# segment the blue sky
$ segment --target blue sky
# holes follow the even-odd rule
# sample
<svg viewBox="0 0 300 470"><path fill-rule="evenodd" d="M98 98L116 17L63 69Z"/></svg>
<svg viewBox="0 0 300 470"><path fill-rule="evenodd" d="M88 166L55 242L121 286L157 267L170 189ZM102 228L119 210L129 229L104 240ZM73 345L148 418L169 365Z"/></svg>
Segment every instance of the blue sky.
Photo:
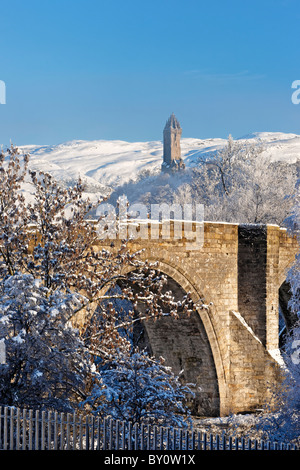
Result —
<svg viewBox="0 0 300 470"><path fill-rule="evenodd" d="M225 137L231 134L236 138L255 131L276 131L300 133L300 107L291 103L291 83L300 78L299 56L300 0L184 0L152 0L148 2L140 0L11 0L0 4L1 33L0 38L0 79L6 83L6 104L0 104L0 144L7 145L11 139L16 145L35 144L55 144L70 140L118 139L130 141L161 140L164 123L173 111L183 127L182 137L208 138Z"/></svg>

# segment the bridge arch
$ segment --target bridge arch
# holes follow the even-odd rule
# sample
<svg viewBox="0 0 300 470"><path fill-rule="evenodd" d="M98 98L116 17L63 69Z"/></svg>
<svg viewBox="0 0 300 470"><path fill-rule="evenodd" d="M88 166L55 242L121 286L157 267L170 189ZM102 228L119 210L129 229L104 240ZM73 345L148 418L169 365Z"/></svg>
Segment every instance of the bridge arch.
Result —
<svg viewBox="0 0 300 470"><path fill-rule="evenodd" d="M177 332L178 323L174 322L173 329L169 328L169 336L181 341L180 348L185 349L183 338L197 334L203 338L204 333L211 352L218 390L219 414L223 416L232 413L251 411L261 407L269 395L268 383L275 383L281 379L281 363L275 353L278 349L278 306L279 288L286 278L286 269L292 264L299 247L296 239L288 235L286 230L276 226L230 224L221 222L204 222L203 243L190 243L190 236L177 239L171 229L169 237L164 237L159 233L159 238L139 238L128 241L129 252L143 252L141 258L156 264L158 270L165 274L175 290L180 289L184 292L189 292L196 307L196 312L192 319L190 331ZM119 241L104 240L95 243L95 249L117 245ZM201 347L194 355L195 360L201 356ZM159 335L160 331L154 331L151 342ZM167 334L160 342L168 340ZM163 323L157 322L161 329ZM128 271L135 269L131 266Z"/></svg>
<svg viewBox="0 0 300 470"><path fill-rule="evenodd" d="M147 339L143 346L147 346L155 356L164 356L167 365L171 366L174 373L178 374L184 368L183 376L186 382L195 384L194 390L195 398L191 407L195 415L204 413L211 416L223 414L226 408L227 388L223 358L216 331L214 307L210 303L204 288L199 281L196 285L183 270L164 261L147 258L148 262L155 264L155 270L167 276L167 291L170 287L177 301L189 292L195 307L195 312L190 316L184 315L176 320L169 317L162 318L155 322L150 320L142 323L143 334L146 334ZM135 269L127 267L126 273ZM138 334L142 334L140 328Z"/></svg>

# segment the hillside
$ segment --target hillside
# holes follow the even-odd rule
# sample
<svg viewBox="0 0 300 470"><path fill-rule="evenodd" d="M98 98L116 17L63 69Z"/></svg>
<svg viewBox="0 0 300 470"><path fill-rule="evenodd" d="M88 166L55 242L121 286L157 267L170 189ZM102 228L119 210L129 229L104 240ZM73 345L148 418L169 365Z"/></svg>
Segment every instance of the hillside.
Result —
<svg viewBox="0 0 300 470"><path fill-rule="evenodd" d="M50 172L56 178L66 184L72 183L80 175L87 184L89 192L105 192L122 185L131 180L135 180L139 173L148 170L160 170L162 161L163 147L161 141L139 142L130 142L115 140L110 141L102 140L88 141L76 140L60 144L40 146L35 145L19 146L19 148L31 154L30 166L35 169ZM293 163L300 158L300 135L270 132L258 132L243 137L238 140L259 141L263 143L267 153L275 160L283 160ZM181 142L182 156L187 168L191 167L196 164L198 158L204 158L210 153L226 145L227 139L214 138L201 140L196 138L183 138Z"/></svg>

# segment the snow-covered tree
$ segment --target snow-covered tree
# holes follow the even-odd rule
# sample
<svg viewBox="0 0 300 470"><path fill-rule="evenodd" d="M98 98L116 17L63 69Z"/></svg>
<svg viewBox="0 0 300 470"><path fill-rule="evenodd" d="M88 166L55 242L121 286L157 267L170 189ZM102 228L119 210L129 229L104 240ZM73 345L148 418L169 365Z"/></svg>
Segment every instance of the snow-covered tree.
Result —
<svg viewBox="0 0 300 470"><path fill-rule="evenodd" d="M89 267L95 255L92 250L92 246L95 239L94 225L89 222L88 217L89 212L98 201L93 203L83 196L84 186L80 180L72 187L64 188L55 181L52 176L46 173L30 171L30 175L34 190L34 202L29 205L30 219L32 224L31 239L32 249L27 252L25 268L35 276L43 280L45 286L53 291L57 288L62 289L74 288L76 290L85 290L87 294L92 295L93 283L92 273Z"/></svg>
<svg viewBox="0 0 300 470"><path fill-rule="evenodd" d="M170 368L166 367L162 358L158 359L150 356L144 351L134 350L129 354L118 354L101 372L90 396L85 403L89 405L95 414L105 416L110 416L116 419L138 423L158 424L168 426L186 426L189 422L189 413L186 401L191 398L192 393L188 386L181 384L179 377L175 376Z"/></svg>
<svg viewBox="0 0 300 470"><path fill-rule="evenodd" d="M98 303L108 299L127 299L133 302L142 301L146 306L146 310L151 316L163 313L163 305L171 305L175 314L176 304L169 292L163 293L162 288L166 281L166 277L156 271L155 263L149 263L141 258L142 251L133 252L129 250L128 243L126 239L116 241L109 246L101 247L96 221L89 220L89 214L102 201L100 197L95 203L84 198L83 192L84 188L80 181L74 187L66 189L60 187L49 174L32 174L32 181L35 186L35 202L30 208L31 215L30 220L35 223L35 231L30 234L34 238L33 249L28 251L26 259L26 269L36 277L43 279L45 287L52 291L56 289L79 292L84 292L89 305ZM118 286L119 293L115 293Z"/></svg>
<svg viewBox="0 0 300 470"><path fill-rule="evenodd" d="M5 276L6 274L13 275L20 267L23 254L27 249L28 233L28 214L24 197L21 190L26 177L29 158L29 154L22 155L17 148L12 146L5 151L0 151L0 276Z"/></svg>
<svg viewBox="0 0 300 470"><path fill-rule="evenodd" d="M0 164L1 175L0 186L2 197L0 210L2 217L0 223L0 250L3 276L20 272L26 272L41 280L48 291L48 295L58 289L63 292L83 292L86 298L85 309L95 310L98 304L110 298L123 300L128 299L134 306L138 300L145 304L144 315L159 316L165 312L166 307L175 314L177 306L169 292L163 292L162 288L167 278L157 271L154 266L141 259L141 252L133 253L129 251L126 240L120 240L110 247L100 248L97 223L89 219L90 214L102 201L101 195L93 202L84 197L84 187L80 179L74 186L65 188L60 186L50 175L42 172L30 171L27 175L29 155L21 156L13 146L2 157ZM28 205L21 194L21 184L28 175L33 189L33 201ZM113 329L118 317L110 316L110 324ZM189 304L189 299L185 298L182 303ZM116 340L115 347L121 347Z"/></svg>
<svg viewBox="0 0 300 470"><path fill-rule="evenodd" d="M166 278L156 267L140 257L141 252L133 253L128 249L127 240L118 240L109 247L100 247L96 225L87 218L96 205L83 197L83 186L80 181L73 187L63 188L48 174L30 171L30 179L34 189L32 203L28 206L20 195L20 184L25 179L28 160L26 155L23 169L15 152L12 148L7 155L7 171L2 157L0 189L3 193L2 211L3 219L0 226L2 241L1 260L3 269L0 274L0 337L5 339L7 362L1 366L0 388L1 402L5 404L36 406L52 406L58 409L72 409L78 400L86 398L92 373L100 375L105 365L115 359L116 354L127 354L131 346L130 339L124 334L138 318L135 311L139 303L143 303L143 318L157 318L166 314L176 316L179 308L184 315L192 306L188 295L180 302L175 302L172 293L164 290ZM88 319L97 329L81 325L80 335L74 327L75 316L83 309L90 310ZM121 313L111 302L129 302L132 307Z"/></svg>
<svg viewBox="0 0 300 470"><path fill-rule="evenodd" d="M289 307L293 314L298 316L300 319L300 250L293 264L288 273L287 280L290 286L290 290L291 296L289 303ZM298 239L300 247L300 180L298 186L298 190L295 198L294 199L294 205L290 215L288 218L288 227L292 234L296 235Z"/></svg>
<svg viewBox="0 0 300 470"><path fill-rule="evenodd" d="M81 303L83 299L77 294L65 294L57 290L52 293L30 274L20 274L7 277L0 285L0 338L5 340L6 352L5 363L0 365L0 402L9 406L50 407L63 411L71 411L77 402L85 396L86 379L93 371L93 364L78 331L72 326L70 319L74 311Z"/></svg>
<svg viewBox="0 0 300 470"><path fill-rule="evenodd" d="M113 386L120 391L120 402L128 399L122 393L134 386L148 387L147 404L142 416L163 419L164 412L173 410L174 416L170 413L170 421L177 419L174 413L184 411L183 399L185 388L179 384L178 380L167 367L137 351L131 356L132 344L128 335L123 336L121 330L127 332L132 320L124 317L120 325L120 316L113 312L110 302L103 312L105 316L99 329L99 322L95 333L92 327L87 330L93 333L88 337L75 328L72 323L74 311L79 310L86 300L82 295L62 292L58 289L51 291L30 274L17 274L6 278L0 285L0 338L5 341L6 359L0 366L0 403L12 406L49 407L63 411L73 411L81 402L90 403L95 399L95 390L103 390ZM112 403L105 391L98 412L108 413ZM131 404L125 404L128 409L127 419L131 416L130 406L137 410L141 405L140 397L131 395ZM149 395L151 389L156 391L156 402ZM135 382L133 384L132 367L135 371ZM115 366L122 365L122 371ZM126 420L126 415L119 415ZM146 389L138 393L146 393Z"/></svg>
<svg viewBox="0 0 300 470"><path fill-rule="evenodd" d="M174 191L173 196L177 202L190 202L191 198L205 205L205 220L248 223L270 223L282 225L290 211L293 204L293 197L296 193L297 171L296 166L283 162L275 162L265 153L262 145L241 141L235 141L229 136L227 145L223 148L204 159L199 160L199 164L193 171L193 176L190 181Z"/></svg>

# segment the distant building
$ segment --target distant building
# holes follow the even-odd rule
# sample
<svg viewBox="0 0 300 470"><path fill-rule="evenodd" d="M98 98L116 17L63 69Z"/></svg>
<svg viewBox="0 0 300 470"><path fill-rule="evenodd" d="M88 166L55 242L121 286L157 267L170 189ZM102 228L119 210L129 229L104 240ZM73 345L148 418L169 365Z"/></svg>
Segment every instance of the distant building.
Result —
<svg viewBox="0 0 300 470"><path fill-rule="evenodd" d="M166 123L163 133L163 156L162 171L167 172L173 172L185 169L185 165L181 157L181 152L180 141L182 130L178 121L173 112Z"/></svg>

